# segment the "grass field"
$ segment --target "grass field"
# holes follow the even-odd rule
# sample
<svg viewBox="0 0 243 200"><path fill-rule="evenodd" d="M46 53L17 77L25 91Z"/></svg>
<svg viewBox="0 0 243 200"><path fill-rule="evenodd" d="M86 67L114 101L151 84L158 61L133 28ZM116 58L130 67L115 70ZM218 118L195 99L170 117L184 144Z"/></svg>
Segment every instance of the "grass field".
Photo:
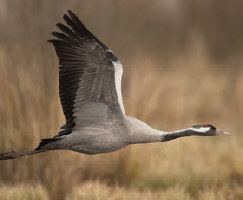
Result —
<svg viewBox="0 0 243 200"><path fill-rule="evenodd" d="M215 66L207 60L201 49L195 55L191 52L193 59L178 58L169 68L162 70L150 60L142 60L139 69L135 66L125 71L124 78L126 84L124 88L124 98L127 114L137 117L147 122L154 127L169 130L179 129L195 124L201 124L209 122L222 129L234 133L228 137L193 137L180 139L166 143L130 146L120 151L108 154L89 156L66 151L45 153L31 157L25 157L17 160L1 162L0 168L1 172L0 176L3 196L9 192L9 199L18 194L20 200L25 195L38 199L43 194L46 199L48 193L52 198L60 199L67 195L67 199L139 199L143 198L190 199L243 199L243 157L242 138L240 130L242 129L242 104L240 100L242 96L243 76L242 70L232 76L233 72L225 70L218 73ZM0 78L1 100L0 104L2 128L0 146L1 151L11 150L22 151L35 148L38 144L40 139L51 136L57 132L59 126L64 120L58 97L57 72L53 67L49 72L42 69L38 65L55 65L50 60L46 60L40 50L36 49L35 53L21 51L17 46L11 50L11 60L7 59L10 55L2 47L1 51ZM38 187L27 187L31 183L38 184ZM5 189L6 184L10 186L15 185L14 188ZM26 62L26 56L31 59ZM144 77L142 82L138 81ZM143 91L147 91L146 96Z"/></svg>
<svg viewBox="0 0 243 200"><path fill-rule="evenodd" d="M75 199L115 200L132 199L195 200L243 200L243 138L242 134L243 124L243 67L242 50L238 49L238 54L227 59L215 60L208 48L207 44L199 35L195 34L181 52L166 52L155 46L152 40L148 51L138 51L134 48L128 50L122 46L116 52L124 65L123 90L123 97L127 115L136 117L155 128L165 130L177 130L197 124L210 123L221 129L232 133L232 136L219 137L188 137L164 143L134 145L113 153L90 156L67 151L57 151L29 156L14 160L0 162L0 199L32 199L70 200ZM9 33L9 41L0 43L0 152L15 150L19 152L36 148L41 138L50 137L58 133L60 125L65 122L58 96L58 74L57 59L53 49L49 44L42 41L28 43L26 38L19 39L24 28L15 29L9 22L9 29L14 30ZM106 40L111 39L112 46L116 48L115 38L108 35ZM124 36L127 41L126 45L134 44L128 36ZM152 36L140 36L144 42L148 44L150 40L144 40ZM138 23L134 29L133 35L140 31ZM8 30L8 23L0 23L5 28L0 30ZM40 32L30 29L26 29L32 32L31 37ZM25 20L22 25L27 28L30 21ZM46 24L56 21L49 15L51 21L47 21ZM19 11L10 6L9 11ZM166 40L166 36L154 38ZM0 40L8 35L2 33ZM15 12L10 12L15 14L16 24L18 16ZM35 20L35 16L25 18ZM62 1L61 5L66 8L66 4ZM166 54L170 55L167 59L163 59ZM49 12L46 6L41 7ZM13 16L7 15L10 21ZM115 32L119 34L121 27ZM19 13L26 13L24 9ZM42 18L47 16L43 12ZM92 15L86 10L87 15ZM26 19L21 15L20 19ZM173 46L173 42L167 44ZM95 10L92 6L91 12Z"/></svg>

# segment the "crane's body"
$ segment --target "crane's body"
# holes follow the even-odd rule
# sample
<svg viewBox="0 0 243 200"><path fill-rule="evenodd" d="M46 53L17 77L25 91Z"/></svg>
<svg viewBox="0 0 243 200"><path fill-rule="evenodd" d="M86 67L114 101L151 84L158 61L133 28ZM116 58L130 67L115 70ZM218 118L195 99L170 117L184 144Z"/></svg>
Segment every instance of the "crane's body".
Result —
<svg viewBox="0 0 243 200"><path fill-rule="evenodd" d="M14 159L21 156L34 154L50 150L70 150L87 154L95 154L112 152L120 149L132 144L140 143L163 142L175 139L179 137L195 135L204 136L215 136L229 133L217 129L213 126L209 124L193 126L185 129L171 132L160 131L152 128L143 122L133 117L126 116L122 98L121 88L121 84L123 69L121 63L108 47L107 47L97 38L90 32L86 28L76 15L69 11L69 16L64 14L64 19L68 26L58 23L57 26L61 31L52 33L57 39L48 40L54 45L59 61L59 94L64 114L66 118L66 123L59 128L63 129L57 135L52 138L42 139L38 147L32 151L22 153L18 153L13 151L0 154L0 160Z"/></svg>
<svg viewBox="0 0 243 200"><path fill-rule="evenodd" d="M119 121L113 122L111 127L106 129L86 128L82 130L74 131L70 134L60 137L63 139L56 141L58 142L46 144L44 148L49 148L54 150L59 149L65 149L87 154L91 154L106 153L115 151L125 147L130 144L140 143L157 142L161 142L163 139L163 133L151 128L151 127L135 118L129 117L125 117L123 122ZM133 129L134 125L138 126L140 129ZM150 131L150 134L144 134Z"/></svg>

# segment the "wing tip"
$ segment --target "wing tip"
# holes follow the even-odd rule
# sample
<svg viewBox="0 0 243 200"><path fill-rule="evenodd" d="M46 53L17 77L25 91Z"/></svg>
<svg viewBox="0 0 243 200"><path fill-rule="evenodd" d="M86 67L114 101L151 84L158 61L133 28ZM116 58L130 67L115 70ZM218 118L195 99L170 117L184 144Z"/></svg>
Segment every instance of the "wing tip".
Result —
<svg viewBox="0 0 243 200"><path fill-rule="evenodd" d="M75 14L69 9L67 11L70 16Z"/></svg>
<svg viewBox="0 0 243 200"><path fill-rule="evenodd" d="M52 43L52 44L56 42L58 40L56 39L48 39L47 41L48 43Z"/></svg>

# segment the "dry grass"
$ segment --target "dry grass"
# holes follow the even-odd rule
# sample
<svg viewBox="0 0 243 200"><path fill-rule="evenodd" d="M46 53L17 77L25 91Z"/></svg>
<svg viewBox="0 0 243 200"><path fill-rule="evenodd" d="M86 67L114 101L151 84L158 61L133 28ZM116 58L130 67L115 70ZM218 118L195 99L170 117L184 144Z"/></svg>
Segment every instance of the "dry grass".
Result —
<svg viewBox="0 0 243 200"><path fill-rule="evenodd" d="M93 182L88 182L73 189L72 194L68 195L67 200L80 200L78 199L87 200L119 200L135 200L142 199L140 200L152 199L157 200L162 199L173 200L177 199L190 200L190 195L186 193L183 189L177 188L172 188L164 191L156 192L149 192L151 191L141 192L139 191L134 188L128 189L116 186L117 187L110 187L97 181Z"/></svg>
<svg viewBox="0 0 243 200"><path fill-rule="evenodd" d="M123 95L127 115L135 116L156 128L166 130L176 130L196 124L211 123L224 130L233 133L233 137L193 137L183 138L166 143L133 145L114 153L108 154L89 156L67 151L50 152L8 161L0 162L0 199L5 197L19 199L37 198L47 199L47 193L50 199L119 199L174 199L219 200L243 199L243 138L242 134L243 125L242 121L243 111L243 64L242 55L229 58L220 63L214 61L200 35L195 34L182 53L169 52L170 56L166 61L161 61L154 53L164 55L151 44L147 58L141 57L145 52L137 52L138 57L134 57L130 60L121 59L124 64ZM23 45L22 41L15 38L16 42L7 42L0 45L0 148L0 152L12 150L23 151L35 148L38 144L41 138L53 136L59 131L59 126L65 121L59 101L58 92L58 79L57 60L53 50L48 44L37 45L33 43ZM121 57L129 57L130 52L121 50ZM138 28L133 33L139 32L143 29ZM243 54L239 49L238 55ZM32 184L40 186L27 186Z"/></svg>
<svg viewBox="0 0 243 200"><path fill-rule="evenodd" d="M73 189L71 193L67 196L67 200L109 200L144 200L151 199L158 200L162 199L169 200L191 200L195 199L190 192L186 191L184 187L180 186L176 186L168 188L163 190L155 191L140 191L135 188L129 188L129 189L121 187L116 186L110 187L97 181L87 182ZM223 190L204 189L199 191L199 194L197 199L202 200L229 200L242 199L243 195L242 188L235 188L233 191L230 187L225 186Z"/></svg>
<svg viewBox="0 0 243 200"><path fill-rule="evenodd" d="M129 188L114 186L109 186L99 181L87 181L73 188L71 192L67 194L66 200L145 200L149 199L158 200L162 199L171 200L191 200L195 199L190 193L180 186L176 186L168 188L163 190L153 191L139 191L136 187ZM23 186L5 187L0 187L0 200L49 200L46 190L40 186L30 186L27 185ZM225 186L223 190L204 189L199 191L198 200L229 200L242 199L243 195L242 188L237 188L233 189Z"/></svg>
<svg viewBox="0 0 243 200"><path fill-rule="evenodd" d="M40 186L18 185L20 186L12 186L10 187L6 186L0 187L0 200L49 200L48 195L44 188Z"/></svg>

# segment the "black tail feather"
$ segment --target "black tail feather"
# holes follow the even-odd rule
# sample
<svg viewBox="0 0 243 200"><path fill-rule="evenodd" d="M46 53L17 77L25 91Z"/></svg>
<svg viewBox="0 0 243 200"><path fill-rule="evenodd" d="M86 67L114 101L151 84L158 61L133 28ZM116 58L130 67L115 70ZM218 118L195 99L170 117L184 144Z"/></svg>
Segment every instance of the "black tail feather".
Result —
<svg viewBox="0 0 243 200"><path fill-rule="evenodd" d="M0 153L0 160L6 160L13 159L24 156L29 155L30 155L43 152L50 150L49 148L45 148L44 146L49 143L51 143L61 139L63 138L48 138L46 139L42 139L39 145L35 150L26 152L20 153L13 151L6 152L4 153Z"/></svg>
<svg viewBox="0 0 243 200"><path fill-rule="evenodd" d="M61 139L63 138L45 138L47 139L42 139L40 143L39 142L39 146L34 150L38 150L42 149L42 147L49 143L55 142L56 141Z"/></svg>
<svg viewBox="0 0 243 200"><path fill-rule="evenodd" d="M48 149L43 149L39 150L35 150L27 152L19 153L18 153L14 151L7 152L3 153L0 154L0 160L6 160L13 159L27 155L30 155L43 152L46 151L48 151Z"/></svg>

